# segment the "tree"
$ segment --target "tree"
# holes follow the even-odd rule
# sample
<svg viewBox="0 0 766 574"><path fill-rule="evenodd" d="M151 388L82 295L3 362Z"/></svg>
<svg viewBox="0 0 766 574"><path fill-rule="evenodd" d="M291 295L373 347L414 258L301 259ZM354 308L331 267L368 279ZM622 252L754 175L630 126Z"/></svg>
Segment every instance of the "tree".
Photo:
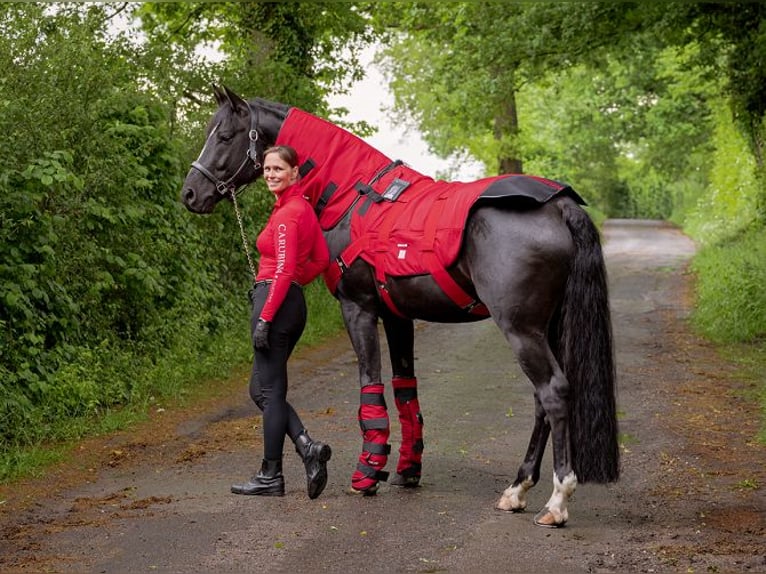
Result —
<svg viewBox="0 0 766 574"><path fill-rule="evenodd" d="M394 114L408 115L435 152L445 157L466 150L485 163L490 174L512 166L520 168L525 157L523 135L530 121L519 94L552 75L564 75L575 66L583 66L603 90L605 72L614 76L606 79L613 102L603 102L604 93L591 95L602 103L610 122L596 121L614 132L614 148L602 147L604 174L619 156L637 153L664 176L675 176L690 166L687 157L701 162L694 151L710 132L709 90L701 85L685 95L680 86L696 76L711 85L712 78L726 77L726 85L714 84L717 90L726 89L739 125L750 141L756 158L762 158L764 103L764 6L760 3L685 3L641 4L633 2L525 3L465 2L457 3L386 3L377 10L375 23L390 33L391 43L382 56L396 99ZM661 62L673 48L684 63L672 78ZM618 182L614 192L622 195L626 188ZM691 132L671 127L678 122ZM558 102L548 100L552 112Z"/></svg>
<svg viewBox="0 0 766 574"><path fill-rule="evenodd" d="M10 442L36 440L47 432L48 422L62 416L89 414L140 394L139 367L157 361L183 330L184 322L208 321L221 281L210 264L198 227L186 217L176 197L184 169L181 142L174 137L172 109L146 86L145 61L160 62L123 36L111 37L112 6L2 4L0 43L0 98L5 112L0 116L0 147L6 160L0 168L0 385L5 400L0 404L0 435Z"/></svg>
<svg viewBox="0 0 766 574"><path fill-rule="evenodd" d="M630 14L638 7L611 3L531 3L462 2L441 4L423 3L383 3L375 13L377 27L390 31L391 43L382 57L396 100L394 113L409 114L435 152L445 156L459 152L467 147L474 156L482 160L490 173L521 171L523 159L518 140L520 125L517 97L520 89L551 71L562 70L578 62L595 60L599 53L594 47L609 45L609 36L605 29L614 34L633 25L632 15L618 28L616 14Z"/></svg>
<svg viewBox="0 0 766 574"><path fill-rule="evenodd" d="M151 41L174 45L191 54L205 47L215 47L224 56L217 83L227 83L240 92L289 103L319 114L328 113L325 98L330 91L342 92L347 84L363 75L358 58L359 52L371 39L364 10L351 3L319 2L222 2L146 3L137 12ZM195 99L209 94L209 84L196 81L187 86L186 95Z"/></svg>

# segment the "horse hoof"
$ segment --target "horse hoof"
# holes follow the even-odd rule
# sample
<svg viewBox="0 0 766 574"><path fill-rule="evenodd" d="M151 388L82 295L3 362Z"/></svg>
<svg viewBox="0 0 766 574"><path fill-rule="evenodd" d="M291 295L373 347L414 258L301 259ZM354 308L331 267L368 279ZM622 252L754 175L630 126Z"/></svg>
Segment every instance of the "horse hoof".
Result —
<svg viewBox="0 0 766 574"><path fill-rule="evenodd" d="M408 488L415 488L420 486L420 476L405 476L399 473L395 473L393 477L389 482L390 485Z"/></svg>
<svg viewBox="0 0 766 574"><path fill-rule="evenodd" d="M355 496L363 496L367 497L376 495L379 489L379 483L376 483L364 489L357 489L353 487L353 486L349 488L348 493Z"/></svg>
<svg viewBox="0 0 766 574"><path fill-rule="evenodd" d="M558 520L554 513L550 511L546 506L534 517L534 523L539 526L549 528L558 528L563 527L566 523L566 519Z"/></svg>
<svg viewBox="0 0 766 574"><path fill-rule="evenodd" d="M514 496L503 495L494 506L498 510L516 513L522 513L526 511L527 503L518 499L518 497Z"/></svg>

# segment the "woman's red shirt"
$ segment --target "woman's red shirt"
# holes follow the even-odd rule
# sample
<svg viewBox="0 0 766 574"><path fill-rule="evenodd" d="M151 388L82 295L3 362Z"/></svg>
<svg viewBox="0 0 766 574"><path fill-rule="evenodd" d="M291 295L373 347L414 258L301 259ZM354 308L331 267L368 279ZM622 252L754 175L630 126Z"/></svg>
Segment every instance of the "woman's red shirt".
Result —
<svg viewBox="0 0 766 574"><path fill-rule="evenodd" d="M263 320L272 321L284 299L293 281L303 285L308 284L329 266L329 251L314 210L303 195L301 185L297 183L287 188L277 199L273 210L265 227L256 240L256 246L260 254L260 261L256 281L266 280L271 282L268 296L260 315Z"/></svg>

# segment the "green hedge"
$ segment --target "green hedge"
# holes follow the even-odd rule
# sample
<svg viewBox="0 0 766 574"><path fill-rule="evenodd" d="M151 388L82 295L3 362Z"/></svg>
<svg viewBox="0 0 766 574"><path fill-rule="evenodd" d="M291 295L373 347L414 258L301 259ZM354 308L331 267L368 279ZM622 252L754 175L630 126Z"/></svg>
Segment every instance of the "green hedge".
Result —
<svg viewBox="0 0 766 574"><path fill-rule="evenodd" d="M707 337L717 342L754 341L766 335L766 230L757 227L727 242L704 247L695 258L692 268L697 275L697 299L693 322Z"/></svg>

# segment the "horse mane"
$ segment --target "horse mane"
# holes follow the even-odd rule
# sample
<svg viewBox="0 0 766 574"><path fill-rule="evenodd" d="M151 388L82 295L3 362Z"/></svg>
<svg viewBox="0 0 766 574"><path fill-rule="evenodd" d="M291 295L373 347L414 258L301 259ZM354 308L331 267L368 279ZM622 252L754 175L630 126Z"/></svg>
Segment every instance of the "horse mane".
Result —
<svg viewBox="0 0 766 574"><path fill-rule="evenodd" d="M292 107L289 105L257 97L248 100L248 104L253 108L258 109L262 108L284 118Z"/></svg>

